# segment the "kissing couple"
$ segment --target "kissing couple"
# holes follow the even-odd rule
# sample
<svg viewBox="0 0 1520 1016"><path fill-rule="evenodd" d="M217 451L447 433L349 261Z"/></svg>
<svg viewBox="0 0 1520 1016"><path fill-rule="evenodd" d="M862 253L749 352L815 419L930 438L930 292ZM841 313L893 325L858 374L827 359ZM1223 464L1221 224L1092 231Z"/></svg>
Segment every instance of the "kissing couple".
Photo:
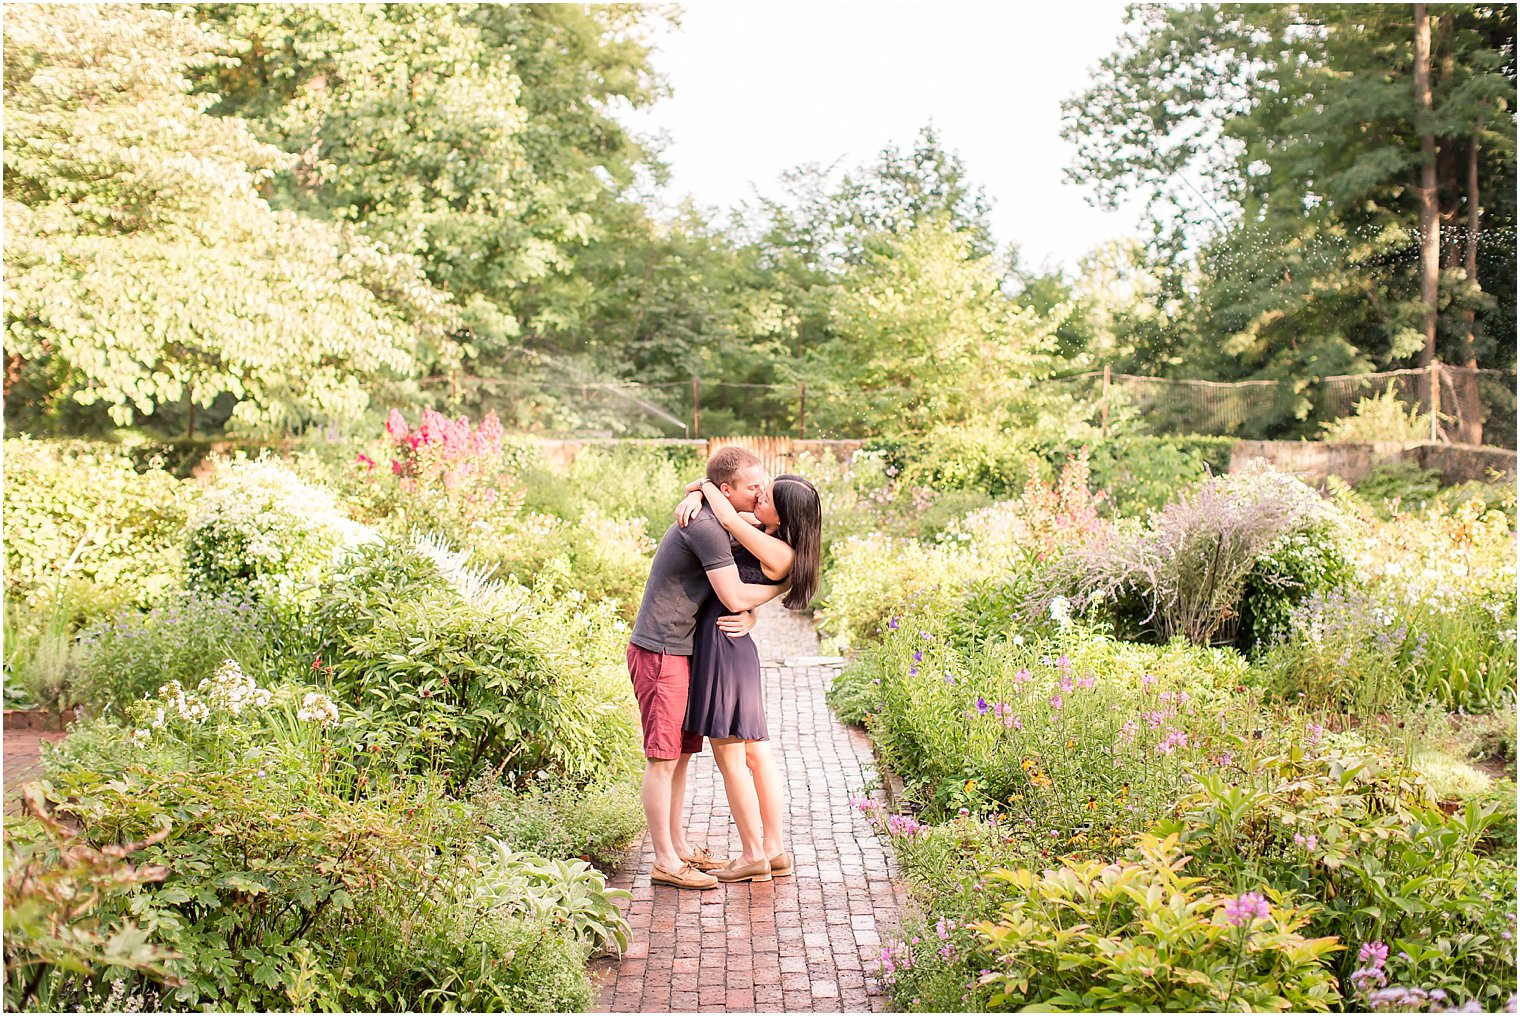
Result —
<svg viewBox="0 0 1520 1016"><path fill-rule="evenodd" d="M783 845L784 787L769 742L757 648L748 633L754 626L754 608L782 594L788 609L807 606L817 587L820 563L821 503L814 485L796 475L782 475L768 482L761 460L743 448L725 445L709 457L704 478L691 484L658 546L627 651L628 668L641 715L646 763L641 796L654 849L652 881L692 889L711 889L721 882L764 881L791 873L792 865ZM692 754L700 752L704 736L711 745L739 836L741 853L731 860L714 857L706 847L688 845L684 832L686 774Z"/></svg>

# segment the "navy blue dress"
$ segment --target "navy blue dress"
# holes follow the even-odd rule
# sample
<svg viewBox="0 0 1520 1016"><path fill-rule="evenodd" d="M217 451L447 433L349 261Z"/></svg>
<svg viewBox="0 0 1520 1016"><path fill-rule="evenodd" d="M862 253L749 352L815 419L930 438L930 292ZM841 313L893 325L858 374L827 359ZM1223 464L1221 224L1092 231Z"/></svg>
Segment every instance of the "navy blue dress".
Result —
<svg viewBox="0 0 1520 1016"><path fill-rule="evenodd" d="M688 705L684 726L687 731L711 738L737 738L745 740L768 740L758 650L749 634L732 639L715 625L718 617L731 613L714 594L707 599L700 610L693 638ZM766 576L757 558L741 546L735 546L733 551L740 578L744 583L777 585L781 583Z"/></svg>

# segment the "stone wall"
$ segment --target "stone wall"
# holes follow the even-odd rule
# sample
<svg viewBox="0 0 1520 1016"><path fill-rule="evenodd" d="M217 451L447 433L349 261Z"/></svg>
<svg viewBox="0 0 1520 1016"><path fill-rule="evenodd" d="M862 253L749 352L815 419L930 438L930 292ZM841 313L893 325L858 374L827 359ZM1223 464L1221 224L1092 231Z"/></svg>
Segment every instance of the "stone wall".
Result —
<svg viewBox="0 0 1520 1016"><path fill-rule="evenodd" d="M1249 441L1241 440L1232 449L1229 471L1238 471L1254 460L1264 460L1281 470L1292 473L1314 485L1321 485L1328 476L1335 475L1352 484L1365 480L1380 464L1411 460L1421 468L1438 472L1445 484L1487 479L1496 472L1512 481L1516 478L1516 452L1484 446L1432 443L1369 442Z"/></svg>

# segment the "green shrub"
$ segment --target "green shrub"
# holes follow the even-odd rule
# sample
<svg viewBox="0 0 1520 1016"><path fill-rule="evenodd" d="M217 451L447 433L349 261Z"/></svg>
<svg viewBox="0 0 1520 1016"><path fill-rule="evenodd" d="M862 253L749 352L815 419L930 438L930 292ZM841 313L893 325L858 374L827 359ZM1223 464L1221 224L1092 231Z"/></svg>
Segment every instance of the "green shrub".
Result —
<svg viewBox="0 0 1520 1016"><path fill-rule="evenodd" d="M139 859L169 872L160 885L101 903L102 927L117 929L128 916L150 932L152 946L178 954L143 991L164 1008L313 1009L381 1011L583 1006L591 998L583 963L591 948L626 946L628 932L602 876L582 863L561 863L491 845L481 809L445 796L441 779L405 777L409 757L354 709L342 708L306 685L262 689L232 665L192 687L171 683L160 697L134 704L126 727L104 720L85 721L45 759L54 806L95 845L163 831Z"/></svg>
<svg viewBox="0 0 1520 1016"><path fill-rule="evenodd" d="M1365 478L1354 485L1354 490L1372 506L1381 507L1390 501L1413 507L1420 507L1434 500L1440 490L1440 475L1437 471L1423 469L1413 461L1400 460L1380 464Z"/></svg>
<svg viewBox="0 0 1520 1016"><path fill-rule="evenodd" d="M615 867L645 825L638 782L632 779L608 780L587 784L548 781L536 782L517 790L489 776L471 783L467 798L494 835L513 848L553 857L582 858L607 871Z"/></svg>
<svg viewBox="0 0 1520 1016"><path fill-rule="evenodd" d="M128 457L108 445L84 442L41 442L22 437L4 441L5 491L3 510L5 537L5 588L8 600L24 602L45 616L49 602L62 596L70 605L69 627L128 605L148 605L179 582L182 571L181 545L192 488L157 469L138 474Z"/></svg>
<svg viewBox="0 0 1520 1016"><path fill-rule="evenodd" d="M1246 651L1257 652L1289 633L1294 609L1313 594L1335 589L1355 579L1355 572L1342 526L1338 521L1328 520L1322 524L1295 529L1282 537L1260 557L1247 579L1240 600L1241 625L1237 644Z"/></svg>
<svg viewBox="0 0 1520 1016"><path fill-rule="evenodd" d="M193 591L175 594L146 612L127 610L84 631L78 640L77 673L71 685L72 699L94 713L120 709L175 679L190 688L213 671L222 660L230 658L251 669L261 668L270 649L273 620L258 605L230 592L215 595Z"/></svg>
<svg viewBox="0 0 1520 1016"><path fill-rule="evenodd" d="M1202 776L1199 791L1179 804L1177 820L1159 825L1159 832L1181 834L1181 846L1218 882L1272 886L1288 900L1316 903L1309 927L1316 934L1336 936L1349 947L1380 940L1392 947L1385 976L1388 983L1440 988L1455 998L1480 998L1488 1009L1497 1008L1513 990L1516 969L1513 945L1514 871L1477 852L1486 830L1496 819L1495 809L1474 798L1449 818L1436 809L1423 778L1387 753L1366 747L1347 749L1307 744L1264 762L1246 777ZM1359 960L1350 947L1337 961L1335 973L1348 989Z"/></svg>
<svg viewBox="0 0 1520 1016"><path fill-rule="evenodd" d="M636 750L629 686L609 679L618 659L608 646L615 633L605 607L590 607L566 616L562 609L543 609L524 587L486 580L439 540L417 539L413 547L431 560L447 584L427 589L410 580L395 584L334 584L314 618L322 640L318 656L339 697L354 704L371 729L388 731L409 744L416 764L447 773L451 787L461 788L490 770L518 785L538 773L584 782L627 769ZM363 565L373 573L377 558Z"/></svg>
<svg viewBox="0 0 1520 1016"><path fill-rule="evenodd" d="M1232 716L1251 711L1245 700L1225 711L1226 695L1244 678L1245 663L1231 651L1197 649L1180 644L1159 648L1120 643L1073 624L1048 640L1029 636L966 654L945 643L938 624L925 615L911 615L882 645L867 655L877 676L880 710L869 723L882 763L901 776L930 819L966 807L975 812L1004 812L1024 823L1022 831L1061 844L1117 840L1168 810L1191 783L1191 773L1208 759L1239 748L1227 735Z"/></svg>
<svg viewBox="0 0 1520 1016"><path fill-rule="evenodd" d="M530 587L543 599L565 598L607 602L630 624L637 613L655 545L646 534L643 518L616 519L601 515L595 507L587 507L585 515L569 519L532 513L521 514L498 532L478 536L470 542L480 563L499 575ZM667 499L673 507L680 488Z"/></svg>
<svg viewBox="0 0 1520 1016"><path fill-rule="evenodd" d="M877 439L867 447L886 452L888 460L901 472L903 484L922 486L934 491L977 490L999 499L1018 494L1028 472L1027 464L1033 451L1033 443L1027 435L1007 430L990 419L934 429L925 434L903 439Z"/></svg>
<svg viewBox="0 0 1520 1016"><path fill-rule="evenodd" d="M1093 444L1090 456L1094 489L1104 492L1109 509L1121 514L1138 514L1163 507L1179 489L1193 486L1212 475L1221 475L1228 472L1231 455L1236 439L1223 437L1126 435Z"/></svg>
<svg viewBox="0 0 1520 1016"><path fill-rule="evenodd" d="M254 597L287 614L314 604L319 583L355 548L376 538L373 532L344 516L331 492L307 483L278 461L265 459L222 463L190 520L187 564L191 585L212 595L231 590Z"/></svg>
<svg viewBox="0 0 1520 1016"><path fill-rule="evenodd" d="M1279 623L1285 605L1311 591L1302 581L1340 574L1345 554L1337 549L1315 548L1312 543L1336 541L1341 523L1337 510L1296 479L1265 466L1249 471L1211 479L1180 495L1142 526L1122 528L1111 543L1097 546L1079 557L1069 557L1054 574L1051 589L1030 605L1039 610L1057 591L1070 595L1080 609L1098 608L1112 615L1122 633L1163 642L1177 634L1198 645L1249 641L1250 627L1240 625L1248 591L1258 599L1256 614L1265 628ZM1305 538L1295 543L1288 540L1296 534Z"/></svg>
<svg viewBox="0 0 1520 1016"><path fill-rule="evenodd" d="M1321 438L1326 441L1351 442L1420 442L1430 440L1433 430L1429 413L1421 413L1418 405L1406 403L1399 398L1395 384L1391 381L1384 393L1358 400L1351 414L1321 425Z"/></svg>
<svg viewBox="0 0 1520 1016"><path fill-rule="evenodd" d="M989 1009L1036 1007L1048 1011L1258 1011L1263 1010L1326 1011L1340 1001L1335 980L1326 967L1327 957L1343 948L1332 937L1305 938L1312 910L1267 900L1259 892L1235 896L1212 880L1183 872L1190 867L1174 837L1139 836L1134 859L1120 864L1068 861L1059 869L1041 874L1027 869L994 873L1016 889L998 921L976 923L971 930L984 937L992 971L979 982Z"/></svg>

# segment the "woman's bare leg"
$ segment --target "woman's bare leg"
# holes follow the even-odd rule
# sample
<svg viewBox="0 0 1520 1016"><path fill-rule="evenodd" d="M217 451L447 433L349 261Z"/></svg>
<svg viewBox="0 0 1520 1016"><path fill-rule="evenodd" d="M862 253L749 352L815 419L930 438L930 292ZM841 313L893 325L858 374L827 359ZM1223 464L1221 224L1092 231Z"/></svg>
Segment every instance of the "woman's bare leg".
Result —
<svg viewBox="0 0 1520 1016"><path fill-rule="evenodd" d="M736 739L709 739L716 762L722 775L726 796L738 830L742 852L729 863L735 868L755 863L770 856L763 852L761 813L754 780L746 762L746 743Z"/></svg>
<svg viewBox="0 0 1520 1016"><path fill-rule="evenodd" d="M763 831L763 855L772 859L784 850L783 830L785 807L784 784L769 742L765 740L744 741L746 762L753 779Z"/></svg>

